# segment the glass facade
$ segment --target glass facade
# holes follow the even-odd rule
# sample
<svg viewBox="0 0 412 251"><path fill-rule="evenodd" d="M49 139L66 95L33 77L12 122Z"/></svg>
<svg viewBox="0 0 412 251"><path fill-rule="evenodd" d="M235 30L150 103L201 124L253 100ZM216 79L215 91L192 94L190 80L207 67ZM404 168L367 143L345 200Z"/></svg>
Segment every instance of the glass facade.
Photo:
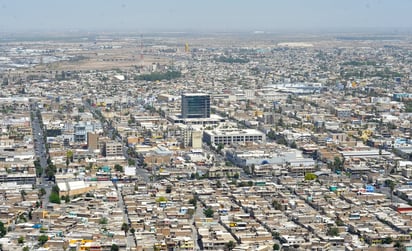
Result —
<svg viewBox="0 0 412 251"><path fill-rule="evenodd" d="M181 106L181 110L182 118L210 118L210 95L206 94L182 94L182 98L181 99L182 103Z"/></svg>

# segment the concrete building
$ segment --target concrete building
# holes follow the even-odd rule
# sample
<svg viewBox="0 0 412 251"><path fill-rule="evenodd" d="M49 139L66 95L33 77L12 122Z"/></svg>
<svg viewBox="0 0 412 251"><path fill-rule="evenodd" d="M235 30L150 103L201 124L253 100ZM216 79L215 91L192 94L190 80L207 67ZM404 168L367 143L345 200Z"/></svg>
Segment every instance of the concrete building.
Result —
<svg viewBox="0 0 412 251"><path fill-rule="evenodd" d="M193 129L192 127L189 127L184 130L184 141L183 143L185 147L191 147L197 149L198 149L202 148L202 132L198 130Z"/></svg>
<svg viewBox="0 0 412 251"><path fill-rule="evenodd" d="M93 133L89 132L87 134L87 143L88 149L92 150L96 150L99 149L98 144L98 134Z"/></svg>
<svg viewBox="0 0 412 251"><path fill-rule="evenodd" d="M218 145L219 144L229 145L235 143L258 142L258 141L265 142L266 140L266 135L258 130L252 129L236 129L230 128L232 129L222 129L210 130L204 131L203 136L203 140L205 143Z"/></svg>
<svg viewBox="0 0 412 251"><path fill-rule="evenodd" d="M238 166L244 167L248 166L257 165L266 165L264 164L281 165L298 166L305 167L309 166L313 166L316 164L312 158L304 158L301 152L297 150L274 151L254 150L255 151L248 150L246 151L230 149L226 151L226 158Z"/></svg>
<svg viewBox="0 0 412 251"><path fill-rule="evenodd" d="M106 142L105 145L105 156L108 157L119 156L123 155L122 149L122 145L121 143L112 141L113 142Z"/></svg>

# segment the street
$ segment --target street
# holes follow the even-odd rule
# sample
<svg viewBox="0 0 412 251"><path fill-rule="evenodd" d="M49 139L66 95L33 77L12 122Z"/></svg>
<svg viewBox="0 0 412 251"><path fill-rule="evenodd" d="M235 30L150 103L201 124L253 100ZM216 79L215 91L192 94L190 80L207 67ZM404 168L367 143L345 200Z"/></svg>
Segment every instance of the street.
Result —
<svg viewBox="0 0 412 251"><path fill-rule="evenodd" d="M49 197L51 193L52 186L49 182L45 172L47 165L47 153L44 140L43 129L39 119L37 115L37 110L34 110L32 104L32 111L34 115L32 122L32 130L34 143L35 157L39 160L42 171L40 178L40 182L38 182L37 186L40 190L40 188L44 188L46 192L42 199L42 204L43 208L46 208L49 202Z"/></svg>

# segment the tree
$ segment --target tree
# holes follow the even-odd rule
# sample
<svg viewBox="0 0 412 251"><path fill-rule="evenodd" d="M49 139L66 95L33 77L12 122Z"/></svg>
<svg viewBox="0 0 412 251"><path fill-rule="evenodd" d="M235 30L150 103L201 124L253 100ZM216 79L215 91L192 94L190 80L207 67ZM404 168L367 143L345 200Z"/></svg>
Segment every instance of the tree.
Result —
<svg viewBox="0 0 412 251"><path fill-rule="evenodd" d="M276 200L273 200L272 205L276 210L281 210L282 209L282 205Z"/></svg>
<svg viewBox="0 0 412 251"><path fill-rule="evenodd" d="M157 198L156 201L156 202L160 203L161 202L166 202L167 200L165 197L161 196Z"/></svg>
<svg viewBox="0 0 412 251"><path fill-rule="evenodd" d="M280 248L279 244L275 243L273 246L273 250L279 250Z"/></svg>
<svg viewBox="0 0 412 251"><path fill-rule="evenodd" d="M59 193L59 191L60 191L58 186L56 185L55 184L52 188L52 194L54 192L55 193Z"/></svg>
<svg viewBox="0 0 412 251"><path fill-rule="evenodd" d="M343 169L343 163L340 157L335 157L334 159L333 166L335 171L342 171Z"/></svg>
<svg viewBox="0 0 412 251"><path fill-rule="evenodd" d="M217 148L217 152L219 153L223 150L224 146L224 144L223 143L219 143Z"/></svg>
<svg viewBox="0 0 412 251"><path fill-rule="evenodd" d="M206 218L212 218L214 214L214 210L210 207L209 207L203 211L204 214Z"/></svg>
<svg viewBox="0 0 412 251"><path fill-rule="evenodd" d="M121 230L123 230L125 234L125 237L126 235L129 230L129 225L127 223L123 223L121 227Z"/></svg>
<svg viewBox="0 0 412 251"><path fill-rule="evenodd" d="M27 246L25 246L24 248L23 246L23 251L29 251L31 249Z"/></svg>
<svg viewBox="0 0 412 251"><path fill-rule="evenodd" d="M49 197L49 201L52 203L60 204L61 202L61 200L58 193L52 192Z"/></svg>
<svg viewBox="0 0 412 251"><path fill-rule="evenodd" d="M390 188L391 196L391 201L393 201L393 193L396 186L396 183L392 180L388 179L386 180L385 181L385 185Z"/></svg>
<svg viewBox="0 0 412 251"><path fill-rule="evenodd" d="M17 241L18 241L18 244L22 244L26 241L25 240L23 236L20 236Z"/></svg>
<svg viewBox="0 0 412 251"><path fill-rule="evenodd" d="M227 251L233 250L234 246L235 248L235 243L233 241L229 241L229 242L225 244L225 246L224 250L229 250Z"/></svg>
<svg viewBox="0 0 412 251"><path fill-rule="evenodd" d="M131 231L132 235L134 235L136 230L134 228L130 228L130 233Z"/></svg>
<svg viewBox="0 0 412 251"><path fill-rule="evenodd" d="M41 246L43 246L48 240L48 236L44 235L42 235L38 237L38 241Z"/></svg>
<svg viewBox="0 0 412 251"><path fill-rule="evenodd" d="M131 166L135 166L136 164L135 160L130 158L128 160L128 165Z"/></svg>
<svg viewBox="0 0 412 251"><path fill-rule="evenodd" d="M195 208L197 204L197 201L195 197L194 197L190 199L189 199L188 203L194 206Z"/></svg>
<svg viewBox="0 0 412 251"><path fill-rule="evenodd" d="M335 227L332 227L328 229L326 234L329 236L338 236L339 234L339 229Z"/></svg>
<svg viewBox="0 0 412 251"><path fill-rule="evenodd" d="M110 251L119 251L119 247L115 244L112 244L111 249L110 247Z"/></svg>
<svg viewBox="0 0 412 251"><path fill-rule="evenodd" d="M0 222L0 238L4 237L6 235L7 231L3 223L4 222Z"/></svg>
<svg viewBox="0 0 412 251"><path fill-rule="evenodd" d="M395 242L394 246L396 249L397 250L404 250L404 246L400 241L396 241L396 244Z"/></svg>
<svg viewBox="0 0 412 251"><path fill-rule="evenodd" d="M119 164L115 164L114 168L115 170L115 171L119 172L123 172L123 166L122 166Z"/></svg>
<svg viewBox="0 0 412 251"><path fill-rule="evenodd" d="M382 241L382 244L390 244L394 241L393 240L392 238L388 236L389 237L385 237Z"/></svg>
<svg viewBox="0 0 412 251"><path fill-rule="evenodd" d="M39 197L43 197L46 193L46 190L44 188L40 188L39 191Z"/></svg>
<svg viewBox="0 0 412 251"><path fill-rule="evenodd" d="M106 217L103 217L99 220L99 224L107 224L108 223L108 219Z"/></svg>
<svg viewBox="0 0 412 251"><path fill-rule="evenodd" d="M345 226L345 224L339 217L335 222L337 226Z"/></svg>
<svg viewBox="0 0 412 251"><path fill-rule="evenodd" d="M314 180L318 177L313 173L306 173L304 179L308 181Z"/></svg>

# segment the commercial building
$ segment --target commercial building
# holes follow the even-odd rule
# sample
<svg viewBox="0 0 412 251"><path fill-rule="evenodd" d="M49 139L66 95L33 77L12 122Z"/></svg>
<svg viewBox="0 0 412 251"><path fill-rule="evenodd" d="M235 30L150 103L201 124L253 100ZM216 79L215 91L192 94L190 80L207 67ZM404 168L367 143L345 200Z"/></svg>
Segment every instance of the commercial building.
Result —
<svg viewBox="0 0 412 251"><path fill-rule="evenodd" d="M190 127L186 128L184 131L183 137L184 135L183 142L185 147L190 147L198 149L201 149L202 147L202 134L200 130L195 130L194 128Z"/></svg>
<svg viewBox="0 0 412 251"><path fill-rule="evenodd" d="M275 165L287 165L295 167L298 166L299 167L315 166L315 161L311 158L304 158L301 152L293 149L285 150L242 150L228 149L226 152L227 159L238 166L244 167L248 166L257 165L264 165L268 164Z"/></svg>
<svg viewBox="0 0 412 251"><path fill-rule="evenodd" d="M112 142L106 142L105 147L105 155L106 157L121 156L123 155L122 148L122 144L118 142L114 142L114 141Z"/></svg>
<svg viewBox="0 0 412 251"><path fill-rule="evenodd" d="M218 145L219 144L229 145L235 143L258 142L258 141L265 142L266 140L266 135L258 130L252 129L236 129L230 128L232 129L222 129L210 130L204 131L203 136L203 140L205 143Z"/></svg>
<svg viewBox="0 0 412 251"><path fill-rule="evenodd" d="M87 143L88 149L92 150L96 150L99 149L98 144L98 134L93 133L89 132L87 134Z"/></svg>
<svg viewBox="0 0 412 251"><path fill-rule="evenodd" d="M210 95L206 94L198 93L184 93L186 94L182 94L181 101L181 114L182 118L186 119L187 118L209 118L210 116Z"/></svg>
<svg viewBox="0 0 412 251"><path fill-rule="evenodd" d="M94 123L88 122L79 122L73 126L73 138L74 142L87 142L87 138L88 132L92 132L95 130Z"/></svg>
<svg viewBox="0 0 412 251"><path fill-rule="evenodd" d="M14 183L18 185L29 184L36 184L36 175L34 174L19 173L9 174L2 173L1 175L0 173L0 182L1 184L6 183Z"/></svg>

